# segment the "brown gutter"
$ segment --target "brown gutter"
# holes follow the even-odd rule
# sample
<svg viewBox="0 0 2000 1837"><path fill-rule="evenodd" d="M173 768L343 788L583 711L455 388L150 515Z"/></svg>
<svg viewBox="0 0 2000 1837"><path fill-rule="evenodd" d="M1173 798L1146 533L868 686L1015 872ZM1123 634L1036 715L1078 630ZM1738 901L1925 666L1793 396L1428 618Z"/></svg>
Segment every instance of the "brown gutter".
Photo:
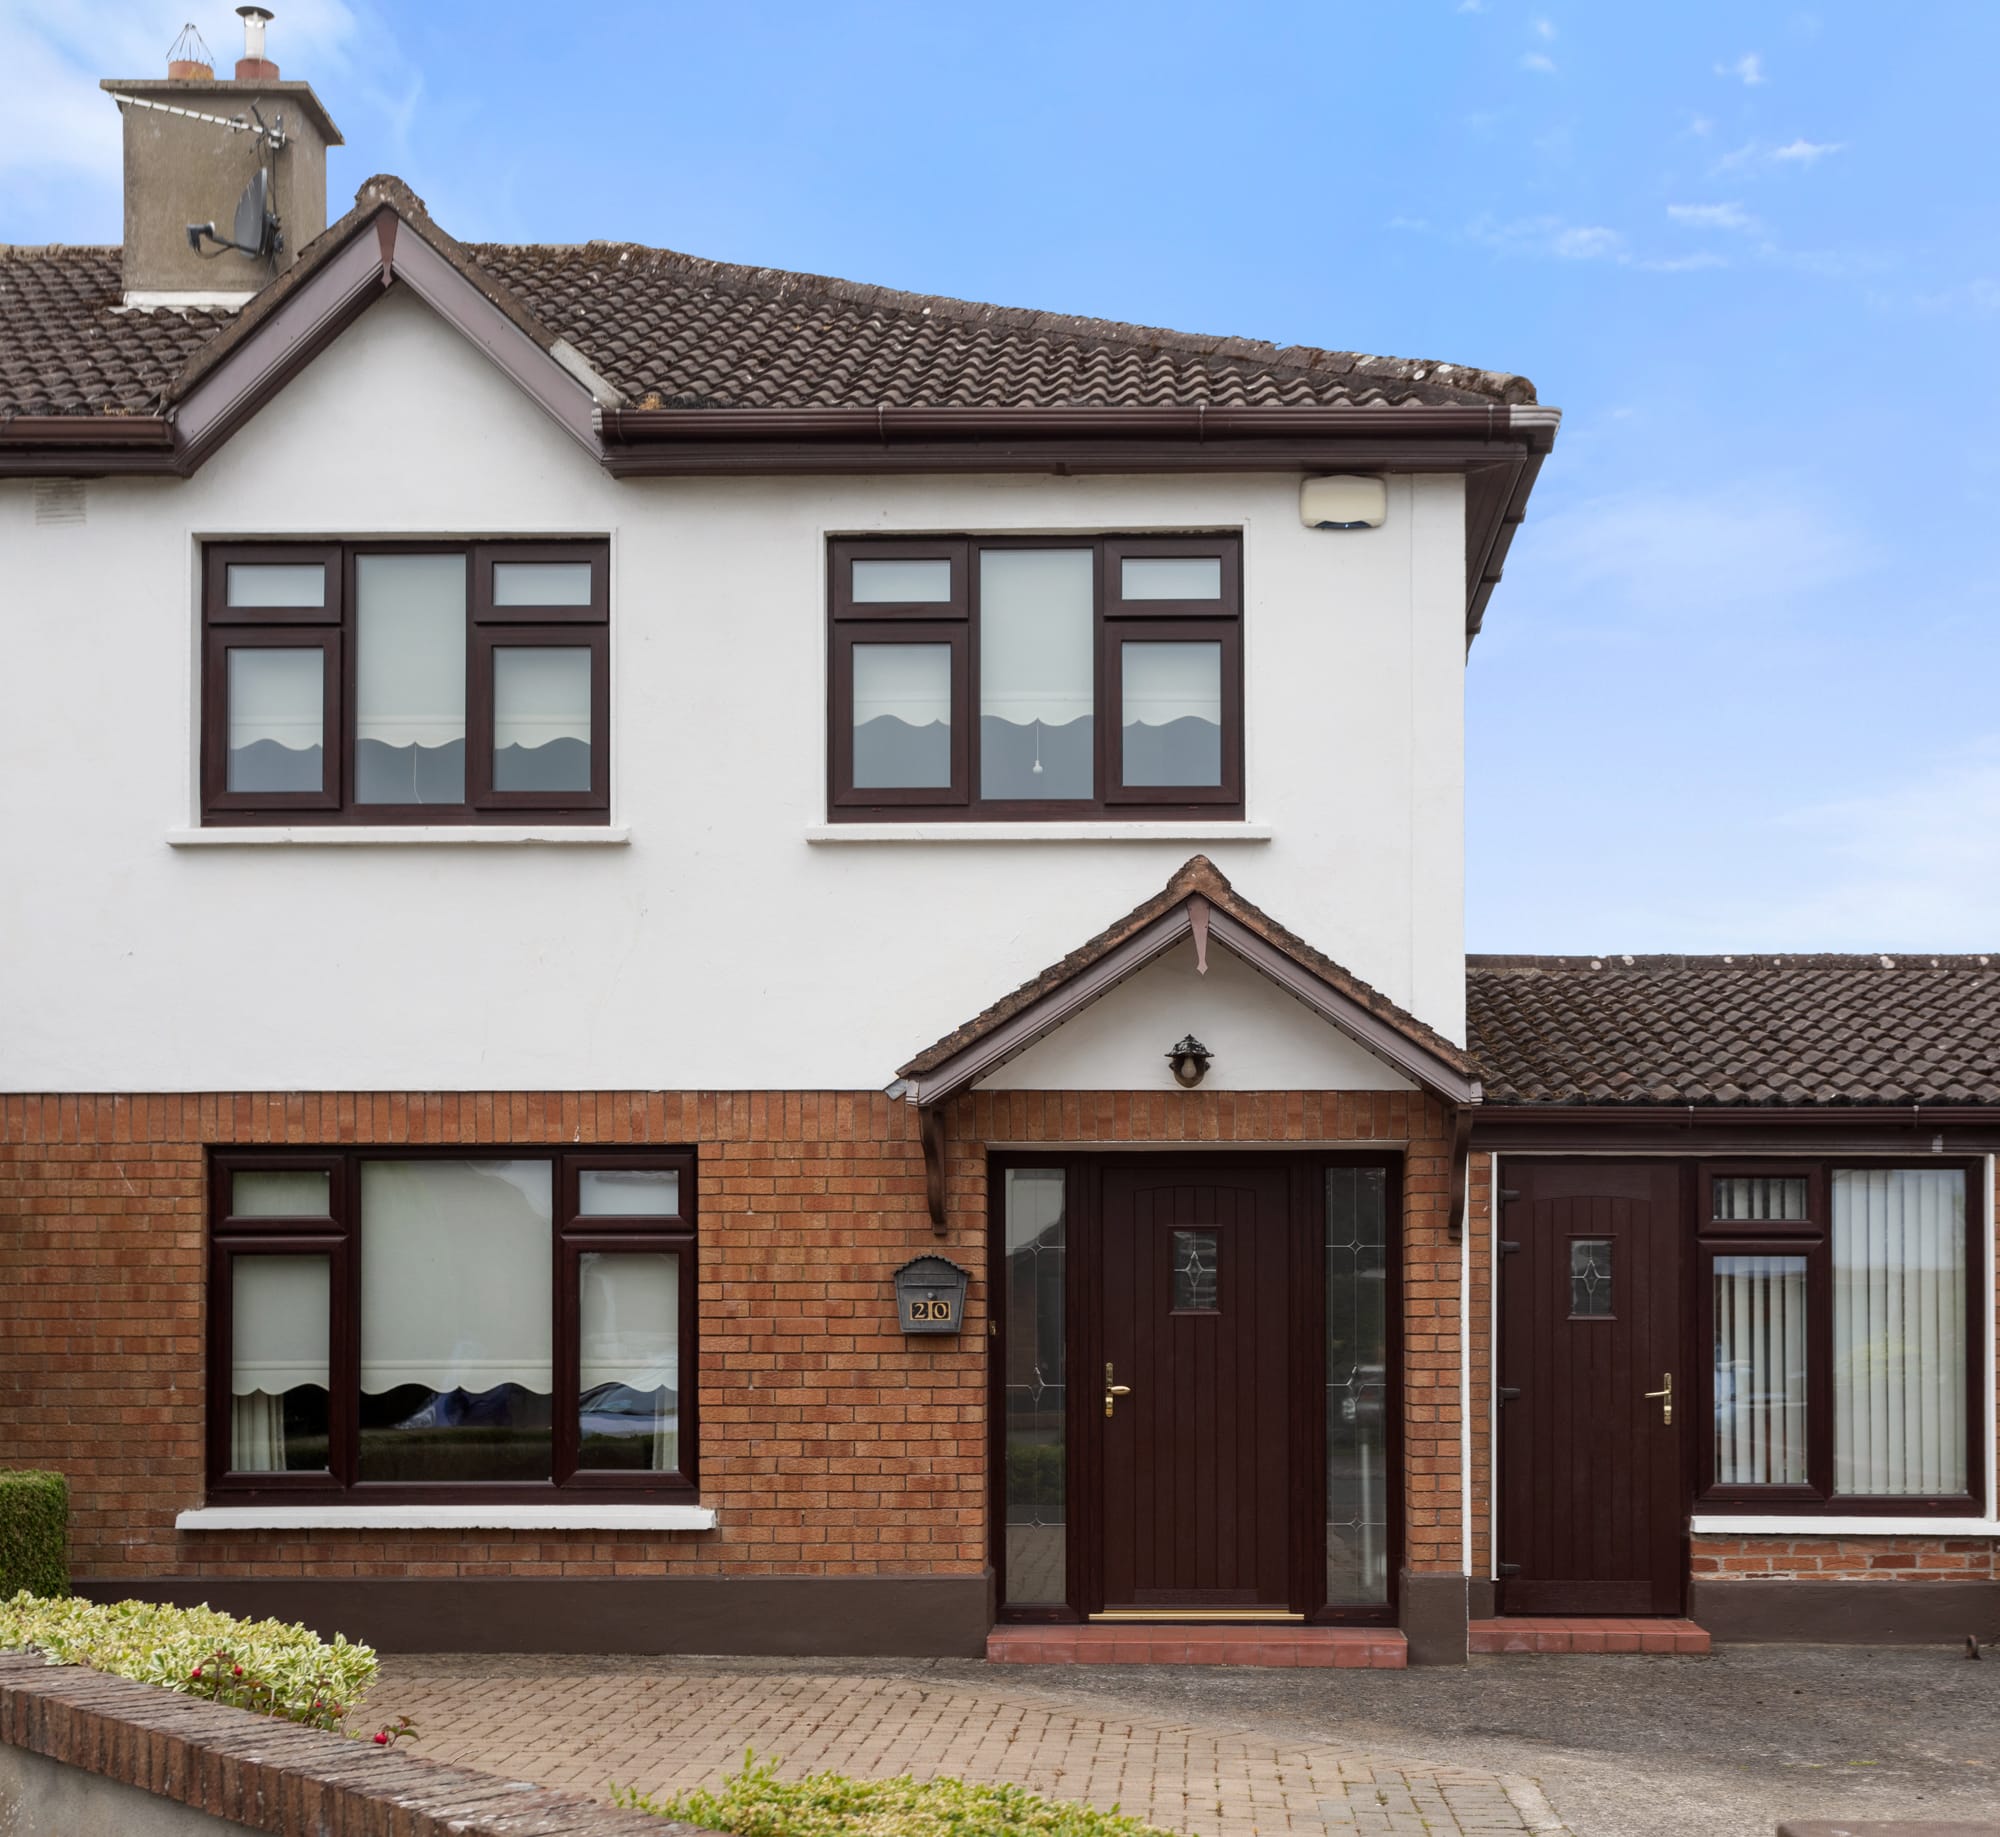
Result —
<svg viewBox="0 0 2000 1837"><path fill-rule="evenodd" d="M1958 1103L1777 1105L1633 1104L1629 1105L1503 1104L1488 1102L1480 1107L1477 1123L1482 1130L1501 1125L1629 1125L1691 1128L1810 1122L1836 1126L1852 1123L1913 1127L2000 1124L2000 1106Z"/></svg>
<svg viewBox="0 0 2000 1837"><path fill-rule="evenodd" d="M38 476L175 475L186 472L170 423L161 417L128 415L0 416L0 477Z"/></svg>
<svg viewBox="0 0 2000 1837"><path fill-rule="evenodd" d="M0 416L0 446L39 445L57 446L84 445L171 448L174 434L166 419L152 416L96 414L81 415Z"/></svg>

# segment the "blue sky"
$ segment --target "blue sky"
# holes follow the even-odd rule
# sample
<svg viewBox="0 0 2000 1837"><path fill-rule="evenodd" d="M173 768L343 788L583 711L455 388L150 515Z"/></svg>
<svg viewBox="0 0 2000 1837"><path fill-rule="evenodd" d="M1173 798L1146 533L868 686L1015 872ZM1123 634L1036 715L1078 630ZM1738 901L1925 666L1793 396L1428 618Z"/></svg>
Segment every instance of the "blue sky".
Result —
<svg viewBox="0 0 2000 1837"><path fill-rule="evenodd" d="M2000 949L2000 655L1995 333L2000 333L2000 189L1983 128L2000 47L2000 5L1522 5L1506 0L1240 5L539 5L276 0L271 55L316 86L348 136L329 173L335 210L371 172L401 173L460 237L573 241L598 235L980 299L1295 342L1461 361L1528 374L1567 420L1470 663L1469 944L1483 950ZM118 123L95 78L152 73L188 13L225 63L241 43L232 8L205 0L0 0L0 241L116 241Z"/></svg>

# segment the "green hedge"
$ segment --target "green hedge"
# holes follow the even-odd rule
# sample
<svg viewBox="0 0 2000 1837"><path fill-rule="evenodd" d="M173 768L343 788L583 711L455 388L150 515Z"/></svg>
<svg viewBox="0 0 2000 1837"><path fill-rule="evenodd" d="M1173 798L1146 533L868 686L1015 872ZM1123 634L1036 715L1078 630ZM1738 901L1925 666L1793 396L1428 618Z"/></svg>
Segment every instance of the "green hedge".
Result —
<svg viewBox="0 0 2000 1837"><path fill-rule="evenodd" d="M337 1635L330 1644L304 1626L271 1620L245 1621L207 1607L183 1608L131 1600L108 1605L79 1599L43 1600L24 1592L0 1603L0 1649L37 1649L53 1664L73 1664L328 1730L340 1730L377 1671L376 1653Z"/></svg>
<svg viewBox="0 0 2000 1837"><path fill-rule="evenodd" d="M1045 1798L1014 1785L984 1786L949 1778L920 1782L908 1776L864 1782L833 1772L815 1773L793 1782L778 1778L776 1761L746 1754L743 1772L726 1777L719 1792L698 1789L661 1799L614 1787L612 1796L620 1805L664 1818L679 1819L737 1837L981 1837L1167 1837L1166 1833L1127 1816Z"/></svg>
<svg viewBox="0 0 2000 1837"><path fill-rule="evenodd" d="M61 1473L30 1470L0 1470L0 1600L24 1591L36 1596L59 1598L70 1594L67 1560L67 1487Z"/></svg>

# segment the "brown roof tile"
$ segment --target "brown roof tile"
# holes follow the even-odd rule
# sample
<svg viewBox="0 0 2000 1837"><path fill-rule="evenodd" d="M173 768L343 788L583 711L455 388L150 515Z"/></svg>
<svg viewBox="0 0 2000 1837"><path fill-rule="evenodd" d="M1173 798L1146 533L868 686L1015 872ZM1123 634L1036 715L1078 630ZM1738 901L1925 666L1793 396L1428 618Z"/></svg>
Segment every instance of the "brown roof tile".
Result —
<svg viewBox="0 0 2000 1837"><path fill-rule="evenodd" d="M1204 856L1196 855L1175 873L1163 890L1129 912L1060 960L921 1052L899 1070L902 1077L915 1077L932 1071L1068 982L1194 894L1204 895L1217 911L1230 917L1402 1035L1462 1073L1473 1071L1466 1053L1385 996L1300 939L1234 890L1226 877Z"/></svg>
<svg viewBox="0 0 2000 1837"><path fill-rule="evenodd" d="M1865 955L1573 957L1475 956L1468 959L1468 1038L1490 1103L1553 1104L1830 1105L1928 1103L2000 1104L2000 952L1993 955Z"/></svg>
<svg viewBox="0 0 2000 1837"><path fill-rule="evenodd" d="M821 407L1474 406L1533 403L1534 388L1522 377L1443 364L1214 337L913 294L813 275L723 263L633 244L594 242L578 245L463 244L472 264L635 404L670 407L797 409ZM118 249L0 247L0 415L155 411L174 399L182 366L233 322L232 313L121 310ZM390 195L407 214L429 218L399 179L371 178L356 199L363 209ZM351 214L325 233L331 240L352 226Z"/></svg>

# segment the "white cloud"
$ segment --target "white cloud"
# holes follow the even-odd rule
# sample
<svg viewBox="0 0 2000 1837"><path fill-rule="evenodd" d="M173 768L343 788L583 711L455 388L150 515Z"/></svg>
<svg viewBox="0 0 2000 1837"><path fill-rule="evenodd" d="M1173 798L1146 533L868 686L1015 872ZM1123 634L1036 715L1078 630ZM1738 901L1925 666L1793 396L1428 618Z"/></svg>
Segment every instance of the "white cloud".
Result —
<svg viewBox="0 0 2000 1837"><path fill-rule="evenodd" d="M1826 156L1842 150L1845 143L1815 143L1802 138L1771 150L1770 158L1775 161L1797 163L1809 166Z"/></svg>
<svg viewBox="0 0 2000 1837"><path fill-rule="evenodd" d="M1984 275L1932 294L1917 295L1910 303L1924 313L1985 317L2000 313L2000 279Z"/></svg>
<svg viewBox="0 0 2000 1837"><path fill-rule="evenodd" d="M1455 9L1459 14L1477 14L1486 11L1486 0L1458 0L1458 4Z"/></svg>
<svg viewBox="0 0 2000 1837"><path fill-rule="evenodd" d="M1503 221L1484 216L1467 227L1469 239L1504 253L1551 256L1570 261L1624 259L1625 241L1618 231L1602 225L1574 225L1552 215Z"/></svg>
<svg viewBox="0 0 2000 1837"><path fill-rule="evenodd" d="M1634 266L1646 271L1667 273L1688 272L1728 266L1728 261L1721 255L1709 249L1671 258L1642 258L1635 261Z"/></svg>
<svg viewBox="0 0 2000 1837"><path fill-rule="evenodd" d="M1530 52L1523 55L1520 60L1520 66L1524 69L1543 74L1555 74L1557 70L1555 62L1545 54L1538 52Z"/></svg>
<svg viewBox="0 0 2000 1837"><path fill-rule="evenodd" d="M1738 231L1756 228L1756 220L1739 203L1715 203L1711 204L1670 204L1665 208L1670 219L1692 227Z"/></svg>
<svg viewBox="0 0 2000 1837"><path fill-rule="evenodd" d="M1545 42L1552 41L1558 36L1557 29L1551 20L1545 17L1538 17L1532 23L1532 30Z"/></svg>
<svg viewBox="0 0 2000 1837"><path fill-rule="evenodd" d="M1760 53L1750 52L1730 63L1718 63L1715 67L1716 75L1735 78L1747 86L1759 86L1766 82Z"/></svg>
<svg viewBox="0 0 2000 1837"><path fill-rule="evenodd" d="M1714 122L1705 116L1697 115L1690 119L1686 132L1691 136L1699 138L1708 136L1713 130Z"/></svg>

